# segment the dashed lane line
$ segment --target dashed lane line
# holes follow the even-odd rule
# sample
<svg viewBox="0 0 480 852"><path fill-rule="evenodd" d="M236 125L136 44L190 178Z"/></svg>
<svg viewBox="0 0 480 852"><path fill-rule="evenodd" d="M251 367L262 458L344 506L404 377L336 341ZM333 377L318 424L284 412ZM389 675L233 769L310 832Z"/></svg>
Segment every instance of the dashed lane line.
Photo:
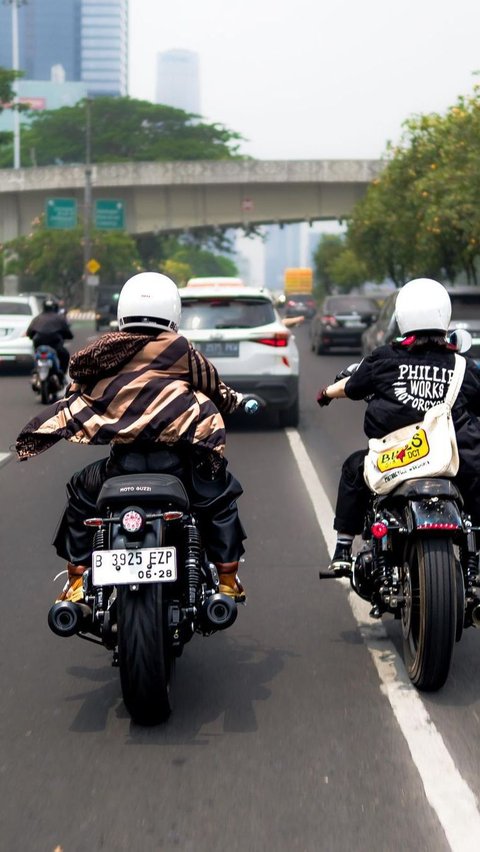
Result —
<svg viewBox="0 0 480 852"><path fill-rule="evenodd" d="M433 723L419 694L411 684L402 663L381 622L372 622L368 615L369 606L351 591L348 599L362 636L375 664L381 683L381 691L388 699L420 776L428 801L435 812L453 852L478 852L480 832L480 813L475 796L459 772L440 734ZM293 429L286 429L286 435L312 503L317 521L329 552L334 548L336 536L333 527L333 509L298 432Z"/></svg>

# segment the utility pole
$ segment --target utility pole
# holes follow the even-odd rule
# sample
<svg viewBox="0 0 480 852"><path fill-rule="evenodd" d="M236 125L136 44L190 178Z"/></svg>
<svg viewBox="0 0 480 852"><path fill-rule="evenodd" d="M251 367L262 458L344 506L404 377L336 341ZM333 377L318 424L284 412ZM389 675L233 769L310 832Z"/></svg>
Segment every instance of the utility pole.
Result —
<svg viewBox="0 0 480 852"><path fill-rule="evenodd" d="M12 13L12 71L20 71L19 64L19 49L18 26L18 7L27 4L27 0L3 0L5 5L11 5ZM14 148L14 169L20 169L20 117L18 109L18 80L15 79L12 86L14 93L13 124Z"/></svg>
<svg viewBox="0 0 480 852"><path fill-rule="evenodd" d="M87 282L88 272L87 265L90 259L91 251L91 221L92 199L92 188L91 177L92 173L91 162L91 98L85 97L86 122L85 127L85 173L84 196L84 237L83 268L83 305L86 309L90 307L90 294L91 288Z"/></svg>

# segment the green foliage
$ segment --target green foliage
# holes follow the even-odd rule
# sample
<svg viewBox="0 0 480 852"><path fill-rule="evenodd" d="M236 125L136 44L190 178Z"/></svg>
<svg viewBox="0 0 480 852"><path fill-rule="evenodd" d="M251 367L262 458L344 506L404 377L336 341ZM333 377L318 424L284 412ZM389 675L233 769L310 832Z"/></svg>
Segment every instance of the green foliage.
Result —
<svg viewBox="0 0 480 852"><path fill-rule="evenodd" d="M475 87L473 96L463 97L443 115L434 114L414 117L405 122L403 136L398 147L388 149L383 172L354 209L348 229L348 244L365 263L369 276L378 280L389 275L399 286L410 278L427 275L453 281L463 272L471 283L477 283L476 268L480 251L480 209L478 203L478 190L480 183L480 88Z"/></svg>
<svg viewBox="0 0 480 852"><path fill-rule="evenodd" d="M238 276L238 270L235 264L230 258L217 254L194 245L179 244L176 250L168 260L169 266L163 265L162 271L172 275L179 284L183 284L191 277L214 276ZM180 272L174 273L172 264L176 264ZM171 268L170 274L166 268ZM176 279L180 276L180 280Z"/></svg>
<svg viewBox="0 0 480 852"><path fill-rule="evenodd" d="M237 157L241 136L217 123L205 123L197 116L172 107L129 98L98 97L88 102L91 116L91 160L96 163L138 161L216 160ZM33 162L37 165L80 163L85 159L86 114L87 102L83 100L74 106L40 112L33 117L30 126L22 131L22 162Z"/></svg>
<svg viewBox="0 0 480 852"><path fill-rule="evenodd" d="M45 290L61 295L69 305L81 303L84 251L84 240L83 227L67 230L54 230L45 228L40 221L29 235L20 237L3 246L14 255L7 263L5 273L18 273L22 279L22 285L29 289ZM130 275L141 269L141 264L134 240L124 232L93 231L91 237L91 254L101 265L100 273L102 284L122 283Z"/></svg>
<svg viewBox="0 0 480 852"><path fill-rule="evenodd" d="M11 103L14 97L14 88L13 88L15 80L20 78L23 76L23 72L11 70L0 66L0 113L5 109L17 108L22 109L21 105L12 108Z"/></svg>

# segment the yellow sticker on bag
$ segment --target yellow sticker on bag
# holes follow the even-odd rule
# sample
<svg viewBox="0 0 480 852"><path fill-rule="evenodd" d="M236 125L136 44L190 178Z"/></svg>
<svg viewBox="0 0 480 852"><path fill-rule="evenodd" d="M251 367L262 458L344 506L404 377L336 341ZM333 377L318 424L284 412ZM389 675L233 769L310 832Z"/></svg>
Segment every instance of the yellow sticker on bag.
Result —
<svg viewBox="0 0 480 852"><path fill-rule="evenodd" d="M379 454L377 461L377 465L380 471L384 472L398 468L404 467L428 455L430 450L426 433L422 428L413 434L413 436L409 442L402 445L397 446Z"/></svg>

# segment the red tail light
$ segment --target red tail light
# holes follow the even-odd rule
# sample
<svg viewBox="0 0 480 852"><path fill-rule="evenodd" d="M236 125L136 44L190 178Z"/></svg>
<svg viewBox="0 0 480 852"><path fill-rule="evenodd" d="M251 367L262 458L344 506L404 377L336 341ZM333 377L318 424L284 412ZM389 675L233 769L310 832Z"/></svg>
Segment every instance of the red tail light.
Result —
<svg viewBox="0 0 480 852"><path fill-rule="evenodd" d="M256 338L255 342L274 347L287 347L290 334L286 334L278 333L268 337Z"/></svg>
<svg viewBox="0 0 480 852"><path fill-rule="evenodd" d="M458 524L452 523L425 523L417 525L417 529L447 530L455 530L460 528Z"/></svg>
<svg viewBox="0 0 480 852"><path fill-rule="evenodd" d="M327 324L332 326L336 326L337 325L337 321L335 317L330 315L327 315L322 317L322 323Z"/></svg>
<svg viewBox="0 0 480 852"><path fill-rule="evenodd" d="M375 522L371 527L371 531L373 536L378 539L382 538L387 535L388 531L388 527L385 523L380 521L381 522Z"/></svg>

